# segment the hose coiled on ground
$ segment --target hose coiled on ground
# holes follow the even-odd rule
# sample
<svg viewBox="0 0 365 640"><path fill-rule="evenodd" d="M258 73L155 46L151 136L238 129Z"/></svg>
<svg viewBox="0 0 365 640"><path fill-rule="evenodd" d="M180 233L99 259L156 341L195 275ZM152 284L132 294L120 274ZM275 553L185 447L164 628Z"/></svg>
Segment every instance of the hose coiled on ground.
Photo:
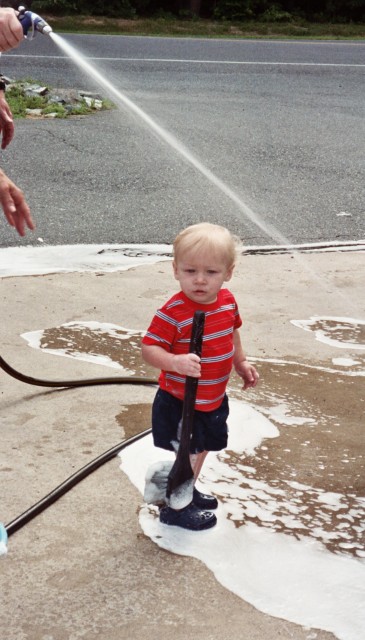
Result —
<svg viewBox="0 0 365 640"><path fill-rule="evenodd" d="M75 387L108 384L140 384L142 385L157 384L157 379L129 376L131 377L110 377L96 378L81 380L58 381L56 380L52 381L35 378L21 373L12 368L0 355L0 367L8 374L18 380L25 383L37 386L52 387Z"/></svg>
<svg viewBox="0 0 365 640"><path fill-rule="evenodd" d="M5 526L5 528L8 538L58 499L78 483L98 468L116 456L122 450L152 432L148 429L116 445L93 460L72 475L43 498ZM95 378L82 380L60 381L55 380L51 381L32 377L19 372L12 367L0 356L0 368L15 379L28 384L45 387L66 387L64 388L110 384L141 384L146 385L157 384L157 380L152 378L128 377L116 377Z"/></svg>
<svg viewBox="0 0 365 640"><path fill-rule="evenodd" d="M150 428L140 433L113 447L102 454L83 467L72 475L43 498L5 526L8 537L9 537L52 504L82 480L98 468L116 456L122 450L152 432Z"/></svg>

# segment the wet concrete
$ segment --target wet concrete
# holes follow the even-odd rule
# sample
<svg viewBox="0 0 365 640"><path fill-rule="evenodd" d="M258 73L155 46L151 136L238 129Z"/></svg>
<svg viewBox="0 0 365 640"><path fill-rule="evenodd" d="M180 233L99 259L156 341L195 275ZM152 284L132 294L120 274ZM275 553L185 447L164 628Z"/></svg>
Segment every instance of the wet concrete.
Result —
<svg viewBox="0 0 365 640"><path fill-rule="evenodd" d="M247 519L293 536L309 535L319 540L332 551L356 554L363 549L363 513L360 503L364 493L364 465L365 447L358 446L363 442L362 425L365 399L361 392L363 377L349 377L345 369L333 367L328 371L314 365L310 368L296 364L261 361L258 365L260 372L260 387L247 393L247 400L255 405L277 425L280 431L280 439L270 441L251 458L246 459L246 464L254 470L247 478L263 481L283 492L286 496L274 522L271 515L267 522L252 517L243 509L242 525ZM44 329L38 348L71 357L98 356L107 363L107 358L132 375L141 376L147 373L140 354L141 333L98 325L91 326L80 323ZM318 319L310 324L314 333L320 331L338 344L365 345L365 329L360 323ZM127 438L150 426L150 404L126 406L116 418L123 427ZM341 493L341 512L333 511L333 506L320 504L321 492ZM232 397L241 398L239 378L232 374L229 392ZM285 518L290 517L293 510L297 512L295 525L285 526ZM290 481L296 485L307 485L305 489L289 486ZM155 373L152 369L148 372L152 378ZM346 520L349 511L353 515ZM356 365L350 371L358 369Z"/></svg>
<svg viewBox="0 0 365 640"><path fill-rule="evenodd" d="M309 266L325 278L326 291L314 284L308 271L288 256L250 256L241 259L231 284L244 317L243 336L245 347L260 371L260 386L243 397L276 424L281 436L263 442L256 455L237 461L232 454L229 464L245 463L246 471L242 484L249 491L253 479L281 492L278 508L267 520L250 515L250 501L259 499L249 495L235 526L243 526L247 519L293 536L309 536L321 541L331 552L356 556L364 542L359 498L364 494L363 377L348 374L364 368L364 352L353 347L353 341L363 341L362 328L351 327L350 346L341 349L315 340L314 333L291 325L291 320L315 316L364 318L364 254L338 254L307 255ZM159 549L140 532L137 513L142 498L119 469L117 458L98 470L42 514L10 538L8 556L0 558L2 573L0 630L8 640L63 640L109 638L181 638L198 633L203 640L239 637L261 640L283 638L330 640L334 636L264 615L222 587L202 564L191 558L174 556ZM140 361L139 338L156 308L175 289L169 262L112 274L74 274L0 279L4 325L2 355L12 366L32 376L52 379L120 375L120 371L80 360L81 352L111 359L136 375L157 375ZM130 386L48 390L28 386L1 374L1 415L2 449L0 469L2 492L1 521L9 522L87 462L120 441L149 427L149 411L155 388ZM112 323L133 331L133 336L121 330L113 334L82 328L82 322ZM21 334L42 330L41 349L30 349ZM322 500L329 492L341 495L341 511L331 509L331 501ZM332 360L341 356L361 363L350 367L335 366ZM231 396L242 398L238 380L233 375L230 387ZM342 295L357 303L351 314L345 309ZM261 492L261 510L268 506L271 492ZM335 330L335 340L347 340L346 335L328 325L325 330ZM69 358L47 353L47 349L68 351ZM296 526L289 526L290 518L295 512ZM72 321L74 328L61 326Z"/></svg>

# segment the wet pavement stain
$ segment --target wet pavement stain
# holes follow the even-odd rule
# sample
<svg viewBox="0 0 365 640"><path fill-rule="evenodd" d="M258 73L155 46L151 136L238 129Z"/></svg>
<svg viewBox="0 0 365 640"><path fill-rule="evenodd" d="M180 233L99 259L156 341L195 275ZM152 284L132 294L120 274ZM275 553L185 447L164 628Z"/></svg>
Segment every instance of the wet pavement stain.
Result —
<svg viewBox="0 0 365 640"><path fill-rule="evenodd" d="M361 324L358 322L335 321L335 320L324 319L315 321L311 326L311 328L314 332L318 331L322 331L324 335L345 345L349 343L359 345L365 345L365 324Z"/></svg>
<svg viewBox="0 0 365 640"><path fill-rule="evenodd" d="M241 501L242 519L234 521L237 527L250 520L257 524L298 537L309 536L320 541L332 551L363 557L365 538L365 479L364 475L365 443L363 431L364 400L362 394L363 380L324 372L308 374L300 365L295 366L260 363L261 384L244 398L278 427L281 436L266 440L254 455L239 459L230 451L225 452L227 464L236 469L238 465L244 466L242 488L244 497ZM240 394L238 386L233 385L231 395L237 398ZM278 406L282 414L275 411Z"/></svg>
<svg viewBox="0 0 365 640"><path fill-rule="evenodd" d="M134 404L124 405L120 413L115 416L117 423L122 427L125 440L137 434L150 428L151 426L151 404L141 404Z"/></svg>
<svg viewBox="0 0 365 640"><path fill-rule="evenodd" d="M263 361L257 364L260 374L260 385L253 390L242 393L240 381L236 375L232 375L229 388L229 396L248 403L265 416L279 429L280 437L265 439L254 455L239 456L228 449L219 455L220 459L232 469L240 473L240 495L234 501L235 506L230 517L238 528L250 520L260 526L299 538L306 536L319 541L332 552L364 557L365 507L365 482L364 473L365 443L362 430L364 413L363 378L358 375L348 376L348 370L332 368L330 372L323 367L296 363ZM92 354L111 361L138 376L157 376L156 371L143 363L140 353L141 333L119 328L108 329L106 325L88 326L86 322L66 325L45 330L40 341L40 348L76 358ZM115 419L122 428L125 439L150 428L151 405L147 404L124 405ZM337 326L321 322L320 327L338 341L362 341L364 328ZM221 495L221 500L226 502L227 496Z"/></svg>
<svg viewBox="0 0 365 640"><path fill-rule="evenodd" d="M126 370L134 372L136 368L143 369L143 364L140 353L141 332L131 332L122 328L116 328L112 330L97 323L97 327L89 327L84 323L70 323L70 324L44 330L40 343L40 348L46 350L58 350L68 356L75 357L82 357L82 355L97 356L105 360L109 359Z"/></svg>
<svg viewBox="0 0 365 640"><path fill-rule="evenodd" d="M365 321L348 318L324 317L313 317L309 320L292 320L293 324L298 327L315 333L317 339L321 341L334 344L339 347L351 346L352 348L365 349Z"/></svg>

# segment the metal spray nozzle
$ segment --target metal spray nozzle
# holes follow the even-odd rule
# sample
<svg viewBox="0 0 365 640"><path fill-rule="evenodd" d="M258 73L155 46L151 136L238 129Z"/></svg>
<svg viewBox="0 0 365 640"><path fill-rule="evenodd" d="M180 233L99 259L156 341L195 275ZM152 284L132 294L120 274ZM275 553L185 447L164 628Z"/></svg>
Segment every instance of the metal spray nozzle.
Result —
<svg viewBox="0 0 365 640"><path fill-rule="evenodd" d="M25 10L25 7L21 6L18 9L19 13L18 18L21 23L23 30L24 36L28 37L29 30L31 30L31 38L33 38L36 31L44 34L48 34L52 32L51 26L42 18L37 14L31 11Z"/></svg>

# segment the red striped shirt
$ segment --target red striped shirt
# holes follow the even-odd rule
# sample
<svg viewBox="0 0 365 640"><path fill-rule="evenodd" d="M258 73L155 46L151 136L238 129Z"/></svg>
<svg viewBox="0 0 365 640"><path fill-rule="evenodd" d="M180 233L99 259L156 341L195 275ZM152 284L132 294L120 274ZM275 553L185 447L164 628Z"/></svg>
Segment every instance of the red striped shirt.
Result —
<svg viewBox="0 0 365 640"><path fill-rule="evenodd" d="M216 302L209 304L199 304L192 302L182 291L176 294L157 311L142 341L145 345L157 345L169 352L176 354L183 354L188 353L194 312L200 310L205 312L205 322L201 362L201 375L199 381L195 408L201 411L210 411L219 407L224 396L233 364L234 349L233 340L233 331L241 326L242 322L234 296L228 289L221 289L218 294ZM179 399L184 400L185 376L169 371L161 371L159 382L160 387Z"/></svg>

